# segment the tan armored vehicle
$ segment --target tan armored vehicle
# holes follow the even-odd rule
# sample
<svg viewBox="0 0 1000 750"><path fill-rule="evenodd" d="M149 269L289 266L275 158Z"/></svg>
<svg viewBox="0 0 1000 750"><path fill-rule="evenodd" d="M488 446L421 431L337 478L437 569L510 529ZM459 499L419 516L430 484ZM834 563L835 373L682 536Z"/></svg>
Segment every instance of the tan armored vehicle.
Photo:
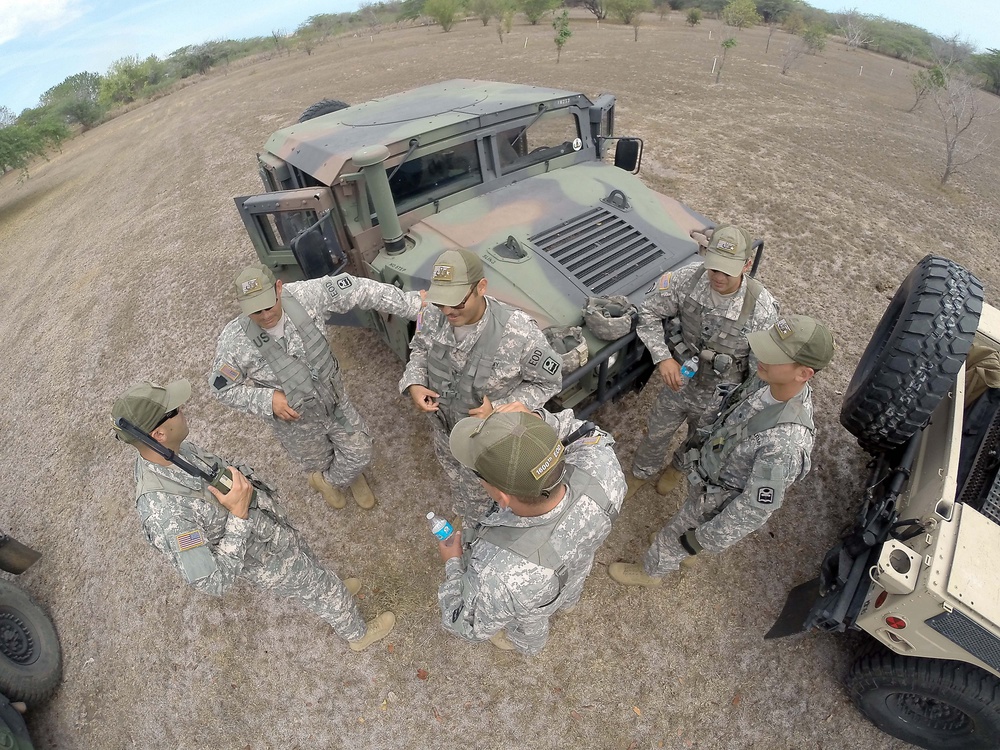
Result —
<svg viewBox="0 0 1000 750"><path fill-rule="evenodd" d="M673 199L652 191L639 180L642 141L615 135L615 96L605 93L592 100L582 93L532 86L460 79L434 84L350 107L336 100L324 100L307 109L298 123L272 134L257 159L266 193L234 199L261 260L283 278L315 277L346 271L409 289L427 289L435 258L444 250L462 246L477 253L486 265L490 294L528 313L544 329L563 358L563 390L557 400L584 417L597 406L643 384L653 367L631 324L623 327L626 334L609 342L583 321L588 297L621 298L638 305L653 282L665 272L698 259L699 244L691 237L714 223ZM373 328L402 360L414 328L406 321L357 311L330 322ZM617 309L634 310L627 302Z"/></svg>
<svg viewBox="0 0 1000 750"><path fill-rule="evenodd" d="M770 638L806 629L863 631L872 637L849 671L848 686L858 707L884 732L930 750L1000 748L1000 471L1000 362L1000 311L984 303L982 286L976 277L951 260L928 255L914 268L897 291L861 359L844 399L840 421L871 455L864 495L853 526L823 560L819 577L794 589Z"/></svg>

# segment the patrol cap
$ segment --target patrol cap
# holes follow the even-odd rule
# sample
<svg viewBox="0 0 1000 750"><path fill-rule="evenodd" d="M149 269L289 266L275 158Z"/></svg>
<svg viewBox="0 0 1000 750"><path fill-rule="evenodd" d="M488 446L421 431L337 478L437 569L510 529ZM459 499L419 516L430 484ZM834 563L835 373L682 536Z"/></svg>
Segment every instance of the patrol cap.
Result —
<svg viewBox="0 0 1000 750"><path fill-rule="evenodd" d="M273 307L277 300L274 276L270 269L261 264L255 264L244 269L236 277L234 281L237 293L237 297L243 313L248 315Z"/></svg>
<svg viewBox="0 0 1000 750"><path fill-rule="evenodd" d="M835 346L831 332L826 326L810 317L802 315L790 315L781 318L769 329L748 334L747 338L752 351L761 362L772 365L795 363L806 366L818 371L827 366L833 357Z"/></svg>
<svg viewBox="0 0 1000 750"><path fill-rule="evenodd" d="M533 498L542 496L544 491L553 488L562 477L564 447L553 428L535 414L522 412L495 412L485 419L470 417L460 420L450 434L450 448L455 458L491 485L506 493L522 497Z"/></svg>
<svg viewBox="0 0 1000 750"><path fill-rule="evenodd" d="M126 390L115 402L112 409L112 421L124 418L147 433L151 432L160 422L165 415L182 405L190 398L192 391L190 383L185 378L171 382L164 387L148 381L135 384ZM115 427L116 438L130 444L136 441L133 437Z"/></svg>
<svg viewBox="0 0 1000 750"><path fill-rule="evenodd" d="M747 260L751 255L753 240L751 235L745 229L732 225L721 225L714 230L705 252L703 265L706 269L719 271L730 276L739 276L742 272Z"/></svg>
<svg viewBox="0 0 1000 750"><path fill-rule="evenodd" d="M448 306L459 305L469 292L472 286L484 278L482 261L475 253L463 248L444 251L434 262L430 287L427 294L427 303Z"/></svg>

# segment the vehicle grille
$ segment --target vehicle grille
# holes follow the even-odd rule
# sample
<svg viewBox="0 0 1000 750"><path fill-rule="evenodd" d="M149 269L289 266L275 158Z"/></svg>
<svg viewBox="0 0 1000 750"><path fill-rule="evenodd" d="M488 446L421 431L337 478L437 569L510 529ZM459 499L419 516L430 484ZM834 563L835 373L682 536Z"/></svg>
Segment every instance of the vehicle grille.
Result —
<svg viewBox="0 0 1000 750"><path fill-rule="evenodd" d="M1000 418L994 415L979 448L972 468L957 500L978 510L996 524L1000 524L1000 472L998 472L998 452L1000 452ZM992 398L992 392L984 398L984 402ZM988 484L990 489L985 491Z"/></svg>
<svg viewBox="0 0 1000 750"><path fill-rule="evenodd" d="M604 296L618 293L636 273L654 263L659 263L666 255L655 243L625 220L598 205L556 226L533 235L529 239L535 246L561 265L594 295Z"/></svg>
<svg viewBox="0 0 1000 750"><path fill-rule="evenodd" d="M994 483L981 509L981 513L986 516L995 523L1000 524L1000 474Z"/></svg>
<svg viewBox="0 0 1000 750"><path fill-rule="evenodd" d="M1000 671L1000 638L994 635L977 623L958 611L941 613L926 620L925 624L994 669Z"/></svg>

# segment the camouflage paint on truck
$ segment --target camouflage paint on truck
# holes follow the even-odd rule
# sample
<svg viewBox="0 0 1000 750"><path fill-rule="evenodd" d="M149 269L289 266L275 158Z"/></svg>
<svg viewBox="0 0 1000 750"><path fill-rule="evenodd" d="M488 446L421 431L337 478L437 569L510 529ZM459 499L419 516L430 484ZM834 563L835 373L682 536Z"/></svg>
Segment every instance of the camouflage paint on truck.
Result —
<svg viewBox="0 0 1000 750"><path fill-rule="evenodd" d="M689 234L713 223L675 200L651 191L629 170L604 161L614 139L614 96L604 94L593 101L583 94L532 86L457 79L423 87L337 111L281 130L272 135L259 157L260 173L269 194L235 199L261 259L285 276L318 275L339 267L409 289L429 287L433 260L445 249L462 246L476 251L488 266L489 294L525 310L541 327L581 325L586 296L625 295L637 304L661 273L697 259L698 245ZM615 348L586 331L592 362L573 393L564 393L564 404L573 406L596 391L602 359L606 375L625 365L608 354ZM365 313L346 316L336 322L374 327L404 360L410 332L405 323ZM317 247L332 261L315 263ZM643 352L635 340L631 360Z"/></svg>

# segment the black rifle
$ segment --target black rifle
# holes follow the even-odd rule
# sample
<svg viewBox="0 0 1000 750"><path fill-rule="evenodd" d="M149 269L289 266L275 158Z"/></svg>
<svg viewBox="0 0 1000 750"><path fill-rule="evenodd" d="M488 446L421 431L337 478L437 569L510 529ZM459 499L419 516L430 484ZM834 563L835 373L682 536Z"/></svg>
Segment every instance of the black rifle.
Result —
<svg viewBox="0 0 1000 750"><path fill-rule="evenodd" d="M227 467L221 467L217 464L213 465L211 471L196 466L179 455L174 451L164 446L141 429L124 418L115 418L115 425L122 431L135 438L162 457L190 475L201 478L224 494L228 494L232 487L232 474ZM256 497L256 487L250 506Z"/></svg>

